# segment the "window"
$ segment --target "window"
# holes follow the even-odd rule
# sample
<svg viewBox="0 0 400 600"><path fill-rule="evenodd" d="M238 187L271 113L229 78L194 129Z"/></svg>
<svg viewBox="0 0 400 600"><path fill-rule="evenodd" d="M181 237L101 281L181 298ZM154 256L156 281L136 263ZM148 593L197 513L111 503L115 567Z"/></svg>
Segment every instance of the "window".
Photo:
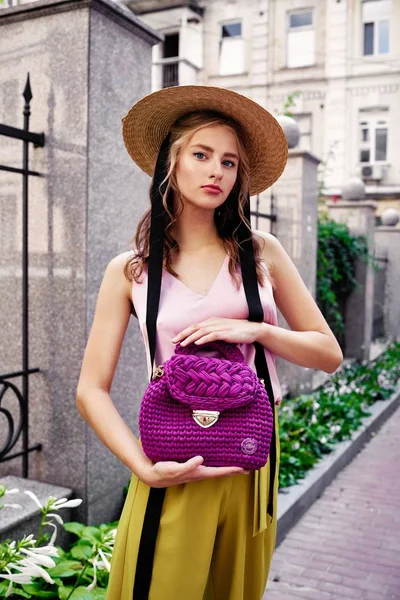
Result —
<svg viewBox="0 0 400 600"><path fill-rule="evenodd" d="M375 113L374 115L362 115L360 122L360 162L372 164L374 163L387 161L387 147L388 129L387 118L382 114Z"/></svg>
<svg viewBox="0 0 400 600"><path fill-rule="evenodd" d="M179 33L175 33L171 34L166 34L162 47L162 55L163 59L177 59L176 61L166 60L162 67L162 87L164 88L179 85L179 64L178 60L179 56Z"/></svg>
<svg viewBox="0 0 400 600"><path fill-rule="evenodd" d="M226 23L221 25L220 40L219 65L219 75L230 75L243 73L245 69L244 52L244 41L242 37L242 24L239 20L235 22Z"/></svg>
<svg viewBox="0 0 400 600"><path fill-rule="evenodd" d="M363 43L363 55L366 56L385 54L389 53L389 20L390 16L391 0L365 0L362 4Z"/></svg>
<svg viewBox="0 0 400 600"><path fill-rule="evenodd" d="M175 33L173 34L165 35L165 39L163 45L163 58L179 57L179 33Z"/></svg>
<svg viewBox="0 0 400 600"><path fill-rule="evenodd" d="M309 10L289 13L288 16L287 48L287 67L292 68L308 66L315 64L315 37L314 16L313 11Z"/></svg>
<svg viewBox="0 0 400 600"><path fill-rule="evenodd" d="M172 62L174 63L169 63L162 65L162 84L163 88L175 86L179 85L179 62Z"/></svg>

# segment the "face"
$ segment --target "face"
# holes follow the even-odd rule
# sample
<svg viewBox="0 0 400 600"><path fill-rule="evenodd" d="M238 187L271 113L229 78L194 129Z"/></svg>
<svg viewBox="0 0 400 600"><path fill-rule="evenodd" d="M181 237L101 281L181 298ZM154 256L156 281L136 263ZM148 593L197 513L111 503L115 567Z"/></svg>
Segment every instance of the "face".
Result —
<svg viewBox="0 0 400 600"><path fill-rule="evenodd" d="M220 206L226 199L234 186L238 172L239 154L235 136L229 128L223 125L214 125L202 129L197 132L186 142L176 166L176 180L184 201L205 209L214 209Z"/></svg>

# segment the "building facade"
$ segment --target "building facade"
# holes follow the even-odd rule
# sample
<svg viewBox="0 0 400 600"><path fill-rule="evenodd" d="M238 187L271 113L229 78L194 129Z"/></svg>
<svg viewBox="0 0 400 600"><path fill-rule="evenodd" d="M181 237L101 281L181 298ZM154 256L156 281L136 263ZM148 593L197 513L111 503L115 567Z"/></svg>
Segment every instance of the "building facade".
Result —
<svg viewBox="0 0 400 600"><path fill-rule="evenodd" d="M314 154L321 160L320 181L324 195L333 198L340 196L342 188L352 177L359 176L365 181L367 197L378 201L378 215L388 206L400 208L400 128L396 124L400 122L400 36L396 35L400 28L400 0L190 0L184 1L126 0L127 6L149 25L165 36L165 40L153 49L152 90L173 85L182 85L195 83L225 87L247 95L276 114L289 110L298 122L301 130L300 147Z"/></svg>

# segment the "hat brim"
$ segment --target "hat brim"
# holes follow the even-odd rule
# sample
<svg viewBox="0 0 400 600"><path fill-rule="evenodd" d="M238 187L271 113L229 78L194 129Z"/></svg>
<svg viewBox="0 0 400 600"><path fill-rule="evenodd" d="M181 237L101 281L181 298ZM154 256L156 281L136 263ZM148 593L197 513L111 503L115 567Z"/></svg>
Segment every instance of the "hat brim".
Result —
<svg viewBox="0 0 400 600"><path fill-rule="evenodd" d="M254 195L263 191L272 185L281 175L287 162L288 146L284 132L275 118L259 104L244 96L230 90L209 86L188 85L166 88L148 95L137 102L122 120L122 130L124 142L128 152L132 159L143 171L152 176L161 145L176 120L187 113L204 110L217 111L235 120L241 127L245 137L244 142L250 166L250 194Z"/></svg>

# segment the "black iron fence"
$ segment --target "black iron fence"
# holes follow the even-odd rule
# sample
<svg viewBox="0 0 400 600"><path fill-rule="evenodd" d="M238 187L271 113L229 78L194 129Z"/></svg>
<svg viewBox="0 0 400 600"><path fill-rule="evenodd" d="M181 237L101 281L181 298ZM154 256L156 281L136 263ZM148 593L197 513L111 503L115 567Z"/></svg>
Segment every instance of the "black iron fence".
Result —
<svg viewBox="0 0 400 600"><path fill-rule="evenodd" d="M384 339L386 335L385 320L385 309L386 287L387 266L388 260L387 255L387 251L377 248L374 257L374 287L373 310L372 340Z"/></svg>
<svg viewBox="0 0 400 600"><path fill-rule="evenodd" d="M29 169L29 143L37 147L43 147L45 143L44 133L37 134L29 131L30 109L30 104L32 97L29 74L28 74L23 96L25 100L23 113L24 119L24 125L22 129L0 124L0 136L4 136L22 141L23 145L22 169L0 164L0 171L15 173L22 175L22 369L18 371L0 374L0 423L6 422L5 436L0 438L0 463L22 456L22 477L28 477L29 471L28 457L30 452L41 449L41 443L29 447L29 375L39 372L40 368L29 368L29 294L28 261L28 189L29 177L40 177L44 175ZM15 410L11 410L5 406L11 398L15 403ZM12 452L18 441L22 442L20 451ZM22 379L22 390L12 381Z"/></svg>
<svg viewBox="0 0 400 600"><path fill-rule="evenodd" d="M275 212L275 197L273 192L271 189L270 204L270 213L260 212L260 197L257 193L256 199L256 203L255 210L251 210L251 216L254 217L254 221L255 229L259 229L264 230L261 224L260 220L265 219L270 221L270 233L275 234L275 224L277 220L277 216Z"/></svg>

